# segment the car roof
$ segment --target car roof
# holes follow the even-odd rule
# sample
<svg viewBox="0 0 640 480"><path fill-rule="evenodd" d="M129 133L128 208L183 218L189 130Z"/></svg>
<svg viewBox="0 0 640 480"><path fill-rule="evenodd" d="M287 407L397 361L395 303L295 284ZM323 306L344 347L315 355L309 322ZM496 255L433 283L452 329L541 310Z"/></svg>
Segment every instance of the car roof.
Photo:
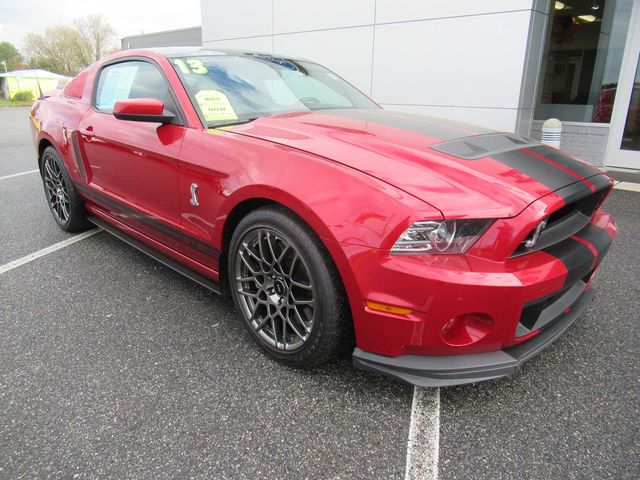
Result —
<svg viewBox="0 0 640 480"><path fill-rule="evenodd" d="M305 59L281 55L258 51L230 49L220 49L208 47L196 46L181 46L179 47L154 47L141 49L137 49L151 52L171 58L194 56L265 56L277 58L284 58L292 60L310 61Z"/></svg>

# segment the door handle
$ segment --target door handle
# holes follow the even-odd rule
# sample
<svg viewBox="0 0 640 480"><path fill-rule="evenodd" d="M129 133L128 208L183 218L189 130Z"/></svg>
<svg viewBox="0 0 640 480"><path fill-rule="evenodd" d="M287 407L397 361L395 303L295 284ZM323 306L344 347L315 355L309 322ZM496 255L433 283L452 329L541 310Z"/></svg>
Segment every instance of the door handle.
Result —
<svg viewBox="0 0 640 480"><path fill-rule="evenodd" d="M81 135L87 139L91 139L91 138L95 137L95 134L92 126L87 126L86 129L80 129L79 132Z"/></svg>

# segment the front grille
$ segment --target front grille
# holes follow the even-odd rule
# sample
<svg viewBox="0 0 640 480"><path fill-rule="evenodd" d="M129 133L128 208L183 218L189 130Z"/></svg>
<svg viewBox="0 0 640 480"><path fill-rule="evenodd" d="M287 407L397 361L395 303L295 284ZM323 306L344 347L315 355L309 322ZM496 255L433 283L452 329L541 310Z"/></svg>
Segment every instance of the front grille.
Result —
<svg viewBox="0 0 640 480"><path fill-rule="evenodd" d="M568 217L577 213L579 213L589 218L594 214L596 209L600 204L607 193L607 189L603 189L592 194L568 204L553 213L549 216L548 223L550 226L561 222Z"/></svg>
<svg viewBox="0 0 640 480"><path fill-rule="evenodd" d="M529 234L525 240L518 247L511 256L513 257L537 251L558 243L570 237L581 230L589 224L596 210L608 193L608 189L604 188L584 197L580 198L568 203L559 209L550 214L546 219L546 226L539 236L535 245L531 248L526 248L526 242L534 237L535 227Z"/></svg>

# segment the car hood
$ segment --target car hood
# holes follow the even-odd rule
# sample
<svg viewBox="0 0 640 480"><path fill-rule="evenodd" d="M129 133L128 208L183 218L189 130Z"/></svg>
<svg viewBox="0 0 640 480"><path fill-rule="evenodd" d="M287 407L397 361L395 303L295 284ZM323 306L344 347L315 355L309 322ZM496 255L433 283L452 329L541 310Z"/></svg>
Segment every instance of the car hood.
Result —
<svg viewBox="0 0 640 480"><path fill-rule="evenodd" d="M448 218L502 218L515 216L534 201L572 183L581 182L588 186L587 178L602 173L590 165L537 142L511 133L502 133L471 125L423 116L377 109L343 109L287 114L263 117L249 123L231 127L229 131L281 144L315 154L350 167L377 178L409 193L437 208Z"/></svg>

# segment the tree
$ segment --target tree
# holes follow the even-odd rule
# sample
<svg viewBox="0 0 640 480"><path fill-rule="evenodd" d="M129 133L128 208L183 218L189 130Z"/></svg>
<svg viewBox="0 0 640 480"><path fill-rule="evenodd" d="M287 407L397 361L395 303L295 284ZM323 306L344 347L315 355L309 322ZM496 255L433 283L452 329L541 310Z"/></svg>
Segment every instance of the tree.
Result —
<svg viewBox="0 0 640 480"><path fill-rule="evenodd" d="M5 61L8 70L15 70L21 68L23 65L23 58L19 51L15 47L12 43L5 41L0 42L0 61Z"/></svg>
<svg viewBox="0 0 640 480"><path fill-rule="evenodd" d="M113 43L115 39L115 32L111 26L102 15L91 15L84 17L74 20L73 25L80 35L83 41L83 45L86 50L86 54L90 57L90 62L94 62L98 60L107 53L113 50Z"/></svg>
<svg viewBox="0 0 640 480"><path fill-rule="evenodd" d="M35 68L43 68L67 76L73 76L89 64L82 49L82 40L79 34L74 28L66 26L48 27L43 34L28 33L25 39L25 47L29 55L31 65Z"/></svg>
<svg viewBox="0 0 640 480"><path fill-rule="evenodd" d="M115 32L102 15L92 15L74 20L70 26L56 26L47 28L43 34L29 33L25 39L25 46L29 56L31 65L35 68L43 68L67 76L73 76L106 54L114 50L115 38Z"/></svg>

